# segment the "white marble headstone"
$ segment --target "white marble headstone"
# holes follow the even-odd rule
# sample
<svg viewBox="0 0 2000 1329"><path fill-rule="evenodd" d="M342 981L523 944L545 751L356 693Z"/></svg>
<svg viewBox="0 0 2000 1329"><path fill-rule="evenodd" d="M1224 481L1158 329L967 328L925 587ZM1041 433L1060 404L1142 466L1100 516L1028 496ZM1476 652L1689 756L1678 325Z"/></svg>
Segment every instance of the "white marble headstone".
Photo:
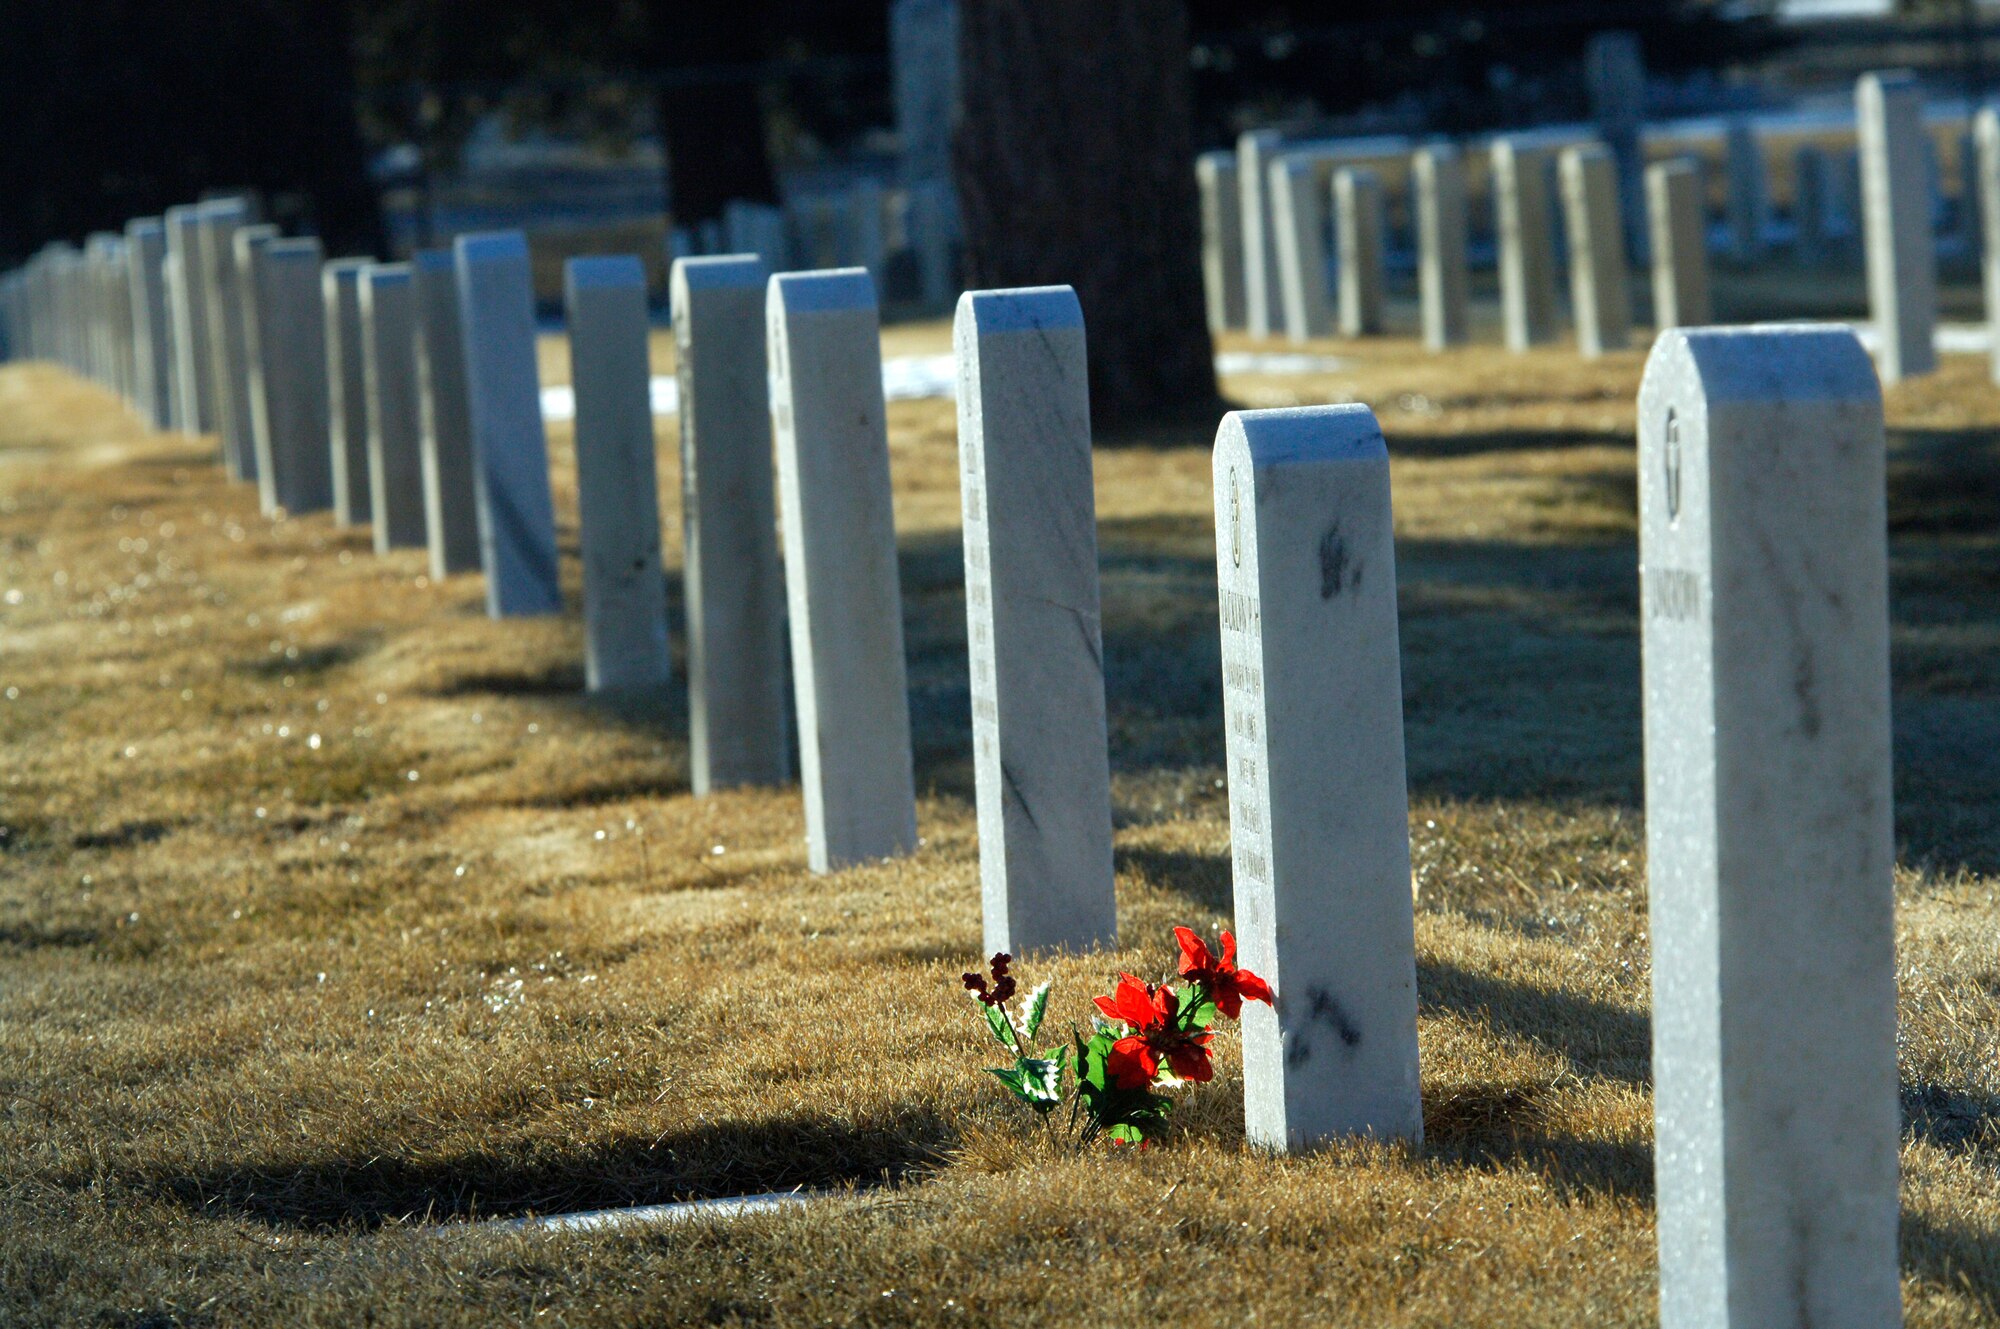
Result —
<svg viewBox="0 0 2000 1329"><path fill-rule="evenodd" d="M1898 1322L1898 1104L1884 438L1880 393L1866 354L1849 328L1796 326L1666 331L1652 350L1638 400L1647 848L1653 983L1653 1057L1661 1322L1668 1329L1895 1326Z"/></svg>
<svg viewBox="0 0 2000 1329"><path fill-rule="evenodd" d="M360 295L368 419L369 480L375 551L382 555L394 548L426 546L419 415L414 368L414 316L409 264L370 264L361 275Z"/></svg>
<svg viewBox="0 0 2000 1329"><path fill-rule="evenodd" d="M420 419L425 511L431 574L436 579L481 569L477 492L463 341L461 334L454 259L450 250L419 250L411 259L414 318L415 356Z"/></svg>
<svg viewBox="0 0 2000 1329"><path fill-rule="evenodd" d="M333 503L331 458L328 448L327 364L322 286L323 251L316 237L272 240L253 252L253 271L258 353L262 376L263 418L275 500L288 514L327 510Z"/></svg>
<svg viewBox="0 0 2000 1329"><path fill-rule="evenodd" d="M583 562L586 675L590 691L658 689L669 681L670 669L648 355L649 332L645 270L636 257L571 258L565 266L566 307L576 405L575 431L581 553Z"/></svg>
<svg viewBox="0 0 2000 1329"><path fill-rule="evenodd" d="M1933 371L1937 365L1935 347L1938 299L1927 147L1930 142L1924 123L1924 92L1913 75L1907 72L1864 74L1858 82L1856 98L1863 191L1864 239L1870 307L1879 335L1878 374L1885 385Z"/></svg>
<svg viewBox="0 0 2000 1329"><path fill-rule="evenodd" d="M368 396L360 290L362 273L370 266L370 260L350 258L328 262L322 272L329 407L328 445L333 483L335 520L344 527L372 524L368 452Z"/></svg>
<svg viewBox="0 0 2000 1329"><path fill-rule="evenodd" d="M969 654L985 953L1115 946L1117 929L1085 329L1074 290L1065 286L966 293L959 302L954 334Z"/></svg>
<svg viewBox="0 0 2000 1329"><path fill-rule="evenodd" d="M1242 1017L1246 1132L1253 1143L1296 1150L1342 1135L1421 1138L1416 1016L1417 1002L1395 571L1387 451L1373 413L1358 404L1230 413L1222 422L1214 453L1217 555L1235 911L1241 963L1273 984L1277 1009L1247 1004Z"/></svg>
<svg viewBox="0 0 2000 1329"><path fill-rule="evenodd" d="M490 616L554 614L562 608L546 436L540 406L532 275L525 236L517 231L460 236L454 246L475 456L480 534Z"/></svg>
<svg viewBox="0 0 2000 1329"><path fill-rule="evenodd" d="M778 556L765 320L769 267L754 254L676 259L671 269L670 296L677 355L691 785L697 796L738 785L782 785L790 779L785 582Z"/></svg>
<svg viewBox="0 0 2000 1329"><path fill-rule="evenodd" d="M810 868L816 872L908 852L916 846L914 787L901 602L882 383L878 309L872 282L863 268L773 275L767 297L768 343L797 717Z"/></svg>

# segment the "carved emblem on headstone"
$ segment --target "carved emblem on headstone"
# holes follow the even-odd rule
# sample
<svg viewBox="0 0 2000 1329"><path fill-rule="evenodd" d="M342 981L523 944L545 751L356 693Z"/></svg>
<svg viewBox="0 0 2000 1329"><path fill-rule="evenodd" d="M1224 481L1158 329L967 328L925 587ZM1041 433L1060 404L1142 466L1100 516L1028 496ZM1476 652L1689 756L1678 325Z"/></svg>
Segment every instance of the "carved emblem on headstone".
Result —
<svg viewBox="0 0 2000 1329"><path fill-rule="evenodd" d="M1678 418L1674 412L1669 410L1665 427L1665 442L1663 461L1665 476L1665 491L1669 521L1677 520L1681 505L1682 479L1682 451Z"/></svg>

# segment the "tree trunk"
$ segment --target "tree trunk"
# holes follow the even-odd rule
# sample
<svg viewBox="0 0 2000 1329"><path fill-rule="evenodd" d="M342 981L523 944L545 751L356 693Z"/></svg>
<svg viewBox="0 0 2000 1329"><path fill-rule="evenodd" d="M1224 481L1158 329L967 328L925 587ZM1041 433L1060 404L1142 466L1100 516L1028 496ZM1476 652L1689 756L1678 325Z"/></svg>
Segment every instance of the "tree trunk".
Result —
<svg viewBox="0 0 2000 1329"><path fill-rule="evenodd" d="M1181 0L962 0L960 37L962 114L955 147L955 174L965 225L967 285L976 289L1068 284L1076 289L1089 335L1092 414L1100 430L1214 412L1219 407L1199 269L1199 225L1191 140L1187 13Z"/></svg>

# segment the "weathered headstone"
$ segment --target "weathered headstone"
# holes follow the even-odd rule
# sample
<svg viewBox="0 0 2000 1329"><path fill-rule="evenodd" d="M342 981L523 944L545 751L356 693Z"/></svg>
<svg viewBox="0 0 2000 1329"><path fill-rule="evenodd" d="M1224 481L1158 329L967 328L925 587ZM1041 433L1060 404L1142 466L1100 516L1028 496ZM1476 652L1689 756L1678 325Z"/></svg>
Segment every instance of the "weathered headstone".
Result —
<svg viewBox="0 0 2000 1329"><path fill-rule="evenodd" d="M1374 171L1358 168L1340 168L1333 173L1332 188L1336 225L1338 300L1338 329L1344 337L1378 334L1383 330L1386 292L1385 205L1380 177Z"/></svg>
<svg viewBox="0 0 2000 1329"><path fill-rule="evenodd" d="M365 259L343 259L326 264L322 276L329 411L329 446L336 522L344 527L371 524L373 510L370 489L368 402L360 279L371 263Z"/></svg>
<svg viewBox="0 0 2000 1329"><path fill-rule="evenodd" d="M1871 312L1881 342L1876 363L1882 382L1889 384L1936 369L1937 276L1925 166L1922 89L1908 71L1864 74L1857 83L1857 117L1863 179L1865 253Z"/></svg>
<svg viewBox="0 0 2000 1329"><path fill-rule="evenodd" d="M248 355L240 274L235 258L234 234L252 222L247 203L242 199L226 198L202 203L197 210L197 233L201 250L208 354L214 422L232 478L253 482L258 476L251 426Z"/></svg>
<svg viewBox="0 0 2000 1329"><path fill-rule="evenodd" d="M166 253L164 225L156 218L129 221L125 230L133 337L133 394L142 417L156 430L172 427L169 393L171 366L167 354L169 339L169 314L162 265Z"/></svg>
<svg viewBox="0 0 2000 1329"><path fill-rule="evenodd" d="M333 506L333 481L328 439L327 360L321 278L324 256L319 240L306 238L272 240L254 251L253 270L258 353L261 364L267 455L276 503L291 514L321 511Z"/></svg>
<svg viewBox="0 0 2000 1329"><path fill-rule="evenodd" d="M1495 204L1504 338L1508 350L1523 351L1554 338L1556 327L1555 267L1546 150L1502 137L1491 148L1492 186Z"/></svg>
<svg viewBox="0 0 2000 1329"><path fill-rule="evenodd" d="M788 647L785 637L785 584L778 558L765 328L768 267L754 255L675 260L669 282L677 354L691 784L697 796L739 785L782 785L790 779L786 701Z"/></svg>
<svg viewBox="0 0 2000 1329"><path fill-rule="evenodd" d="M1245 302L1247 331L1254 337L1273 337L1281 324L1280 283L1272 210L1267 196L1269 164L1283 144L1283 135L1277 131L1263 130L1241 134L1237 147L1241 237L1244 260Z"/></svg>
<svg viewBox="0 0 2000 1329"><path fill-rule="evenodd" d="M1464 163L1457 150L1446 143L1424 147L1412 156L1412 177L1418 250L1419 304L1424 343L1430 350L1440 350L1465 343L1470 337L1468 241Z"/></svg>
<svg viewBox="0 0 2000 1329"><path fill-rule="evenodd" d="M975 774L985 951L1082 950L1117 942L1111 811L1085 333L1081 311L1071 287L966 293L960 300L954 333Z"/></svg>
<svg viewBox="0 0 2000 1329"><path fill-rule="evenodd" d="M1247 1005L1242 1016L1246 1132L1252 1143L1295 1150L1341 1135L1420 1138L1414 930L1388 457L1381 432L1367 407L1348 405L1230 413L1221 424L1214 455L1217 549L1235 908L1242 963L1273 984L1277 1009Z"/></svg>
<svg viewBox="0 0 2000 1329"><path fill-rule="evenodd" d="M454 258L448 249L418 251L411 260L424 505L431 574L436 579L481 568L477 492L463 339L461 333Z"/></svg>
<svg viewBox="0 0 2000 1329"><path fill-rule="evenodd" d="M1977 191L1982 232L1981 263L1993 378L2000 382L2000 108L1989 106L1982 109L1975 118L1975 134L1978 169Z"/></svg>
<svg viewBox="0 0 2000 1329"><path fill-rule="evenodd" d="M1662 1325L1669 1329L1801 1325L1827 1328L1898 1325L1898 1098L1883 413L1875 376L1858 341L1847 328L1776 327L1665 332L1653 349L1639 397L1647 838L1653 981L1653 1060Z"/></svg>
<svg viewBox="0 0 2000 1329"><path fill-rule="evenodd" d="M268 368L260 338L259 315L260 296L257 286L257 266L260 252L281 235L277 226L261 223L239 227L231 237L231 262L235 265L237 291L242 307L239 315L243 348L243 403L246 410L240 436L254 458L261 512L267 517L279 512L278 479L273 464L267 393Z"/></svg>
<svg viewBox="0 0 2000 1329"><path fill-rule="evenodd" d="M1570 238L1570 272L1573 315L1581 354L1591 358L1629 345L1631 320L1627 265L1618 197L1617 165L1607 148L1591 146L1565 148L1559 158L1567 232Z"/></svg>
<svg viewBox="0 0 2000 1329"><path fill-rule="evenodd" d="M414 315L409 264L370 264L361 275L360 289L368 426L368 468L375 551L384 555L393 548L426 546L419 415L414 367Z"/></svg>
<svg viewBox="0 0 2000 1329"><path fill-rule="evenodd" d="M575 437L584 602L586 682L592 692L656 689L670 681L670 664L648 353L649 331L645 269L636 257L571 258L565 266L565 297L576 408Z"/></svg>
<svg viewBox="0 0 2000 1329"><path fill-rule="evenodd" d="M1318 166L1306 157L1279 155L1269 164L1268 200L1277 259L1279 312L1286 337L1296 343L1331 334L1334 324L1327 269L1326 227L1327 203Z"/></svg>
<svg viewBox="0 0 2000 1329"><path fill-rule="evenodd" d="M209 346L203 251L200 241L198 208L190 204L168 208L164 214L169 256L177 267L180 299L172 311L175 322L175 373L183 405L181 428L189 434L207 433L214 428L212 375L208 363Z"/></svg>
<svg viewBox="0 0 2000 1329"><path fill-rule="evenodd" d="M814 872L911 851L916 843L913 773L900 595L882 386L878 312L873 286L863 269L775 275L770 281L767 305L768 339L796 706L810 865Z"/></svg>
<svg viewBox="0 0 2000 1329"><path fill-rule="evenodd" d="M1730 254L1740 262L1754 261L1763 254L1770 210L1768 174L1762 141L1756 126L1749 119L1739 118L1729 122L1725 137L1725 154L1727 217Z"/></svg>
<svg viewBox="0 0 2000 1329"><path fill-rule="evenodd" d="M169 251L164 253L160 263L164 316L160 329L158 371L161 376L160 390L166 404L166 416L161 428L184 432L191 432L187 417L189 407L182 401L181 356L180 343L186 308L186 297L179 256Z"/></svg>
<svg viewBox="0 0 2000 1329"><path fill-rule="evenodd" d="M1704 213L1699 166L1691 160L1682 159L1652 164L1646 176L1655 326L1661 328L1705 325L1712 320Z"/></svg>
<svg viewBox="0 0 2000 1329"><path fill-rule="evenodd" d="M482 557L490 616L556 614L562 606L546 439L540 407L531 270L525 236L515 231L458 237L454 248L474 444Z"/></svg>
<svg viewBox="0 0 2000 1329"><path fill-rule="evenodd" d="M1227 151L1203 153L1196 162L1203 240L1202 259L1207 318L1211 333L1243 328L1245 320L1243 274L1242 212L1235 154Z"/></svg>

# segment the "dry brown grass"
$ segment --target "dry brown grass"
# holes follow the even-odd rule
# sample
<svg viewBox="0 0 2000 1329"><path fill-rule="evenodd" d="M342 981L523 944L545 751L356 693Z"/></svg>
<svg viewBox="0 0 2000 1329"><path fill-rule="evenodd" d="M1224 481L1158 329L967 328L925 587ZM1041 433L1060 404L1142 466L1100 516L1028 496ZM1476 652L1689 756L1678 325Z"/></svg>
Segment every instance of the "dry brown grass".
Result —
<svg viewBox="0 0 2000 1329"><path fill-rule="evenodd" d="M826 1323L1045 1323L1650 1324L1654 1290L1632 461L1636 352L1586 367L1566 352L1429 356L1388 340L1356 347L1343 374L1229 383L1249 403L1355 398L1376 405L1395 450L1428 1136L1422 1150L1355 1148L1280 1160L1244 1148L1234 1080L1192 1099L1169 1146L1145 1155L1058 1152L1002 1102L955 978L979 945L951 408L936 402L891 410L925 846L908 860L809 877L795 791L688 796L682 702L616 710L582 698L578 620L488 622L473 578L427 585L417 553L379 559L323 516L268 524L195 441L142 434L101 393L40 366L0 371L0 1323L31 1325ZM1893 395L1905 1291L1912 1325L1973 1325L2000 1317L2000 396L1969 358ZM1057 978L1060 1023L1117 969L1161 970L1175 921L1217 927L1230 912L1206 447L1196 434L1107 447L1098 457L1123 950L1028 966ZM807 1213L578 1239L504 1234L461 1219L793 1187L856 1189ZM555 437L559 515L573 597L576 529L567 436ZM893 332L899 350L944 346L935 326ZM663 452L663 511L677 512L671 447Z"/></svg>

